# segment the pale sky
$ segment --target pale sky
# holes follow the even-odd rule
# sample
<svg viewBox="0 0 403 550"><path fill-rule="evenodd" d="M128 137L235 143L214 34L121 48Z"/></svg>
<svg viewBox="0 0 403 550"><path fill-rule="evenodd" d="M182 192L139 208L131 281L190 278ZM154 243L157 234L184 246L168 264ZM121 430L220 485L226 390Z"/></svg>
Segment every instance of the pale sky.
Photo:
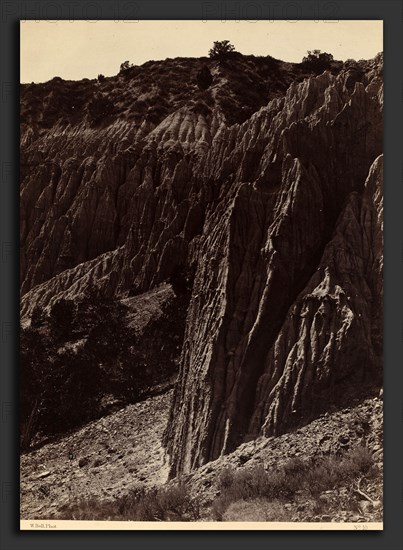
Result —
<svg viewBox="0 0 403 550"><path fill-rule="evenodd" d="M186 20L182 21L91 21L70 21L21 21L21 82L45 82L56 76L69 80L78 80L82 78L94 78L101 73L108 77L117 74L121 63L128 60L137 66L147 61L178 57L197 57L206 56L214 41L229 40L241 54L269 55L285 61L300 62L308 50L317 49L330 53L338 60L372 58L383 49L383 21L298 21L294 22L282 21L203 21Z"/></svg>

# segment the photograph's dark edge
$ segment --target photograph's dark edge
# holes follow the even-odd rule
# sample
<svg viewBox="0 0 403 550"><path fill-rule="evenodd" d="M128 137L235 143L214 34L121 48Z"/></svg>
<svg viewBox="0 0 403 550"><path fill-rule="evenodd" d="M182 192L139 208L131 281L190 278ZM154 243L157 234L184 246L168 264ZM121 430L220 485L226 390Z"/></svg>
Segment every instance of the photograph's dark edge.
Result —
<svg viewBox="0 0 403 550"><path fill-rule="evenodd" d="M243 529L308 527L382 529L383 225L383 21L338 21L331 23L310 21L226 22L227 40L214 40L222 34L222 21L140 21L129 27L112 21L51 23L30 21L21 24L20 165L20 367L21 529L44 528L86 527L76 521L121 521L120 528L160 528L160 522L185 522L192 527L228 529L233 522ZM66 73L67 60L59 52L57 77L47 43L77 42L85 50L89 33L99 62L84 57L83 67L73 52L74 70L88 76L80 79ZM119 43L108 48L114 59L109 68L104 38L117 32L136 62L120 61ZM170 32L177 38L174 50L148 51L151 36L170 41ZM282 59L285 47L306 49L311 32L319 48ZM185 55L194 45L198 55Z"/></svg>
<svg viewBox="0 0 403 550"><path fill-rule="evenodd" d="M134 541L151 543L154 537L155 544L172 545L206 544L200 533L198 542L191 533L109 533L107 538L93 533L66 533L62 539L60 534L18 533L19 503L18 455L21 446L26 456L31 453L35 457L30 476L35 476L35 489L41 492L40 499L45 500L60 480L48 481L47 478L53 474L42 464L42 454L34 455L43 443L39 437L47 436L58 453L62 451L67 465L83 472L88 468L101 468L106 459L123 460L124 470L131 467L125 462L125 453L115 448L108 434L98 458L88 457L84 451L85 441L93 437L95 428L113 434L121 424L110 423L108 419L120 414L119 422L128 422L130 417L125 418L127 409L121 409L124 398L136 408L136 423L144 425L145 433L137 432L139 438L155 433L162 428L157 424L160 411L163 411L166 392L171 390L178 357L174 346L166 348L165 341L158 341L159 334L168 335L170 343L192 335L191 328L184 334L184 318L189 307L190 285L194 284L195 262L188 264L181 258L174 267L169 262L158 266L161 271L155 271L155 259L148 266L143 255L136 258L142 264L136 281L128 281L130 274L122 273L121 280L109 277L109 287L123 289L125 293L121 305L107 298L100 301L98 291L90 284L79 305L69 303L64 294L55 307L47 295L48 316L44 316L41 308L35 307L35 294L22 304L23 319L25 314L34 319L36 332L23 332L21 342L18 341L18 157L19 90L18 55L8 56L12 63L10 71L2 75L2 117L8 132L2 141L2 208L7 205L2 216L2 369L1 425L5 440L8 437L7 454L3 451L1 457L2 464L1 491L2 491L2 533L5 548L24 548L40 542L40 546L58 544L69 547L68 536L83 541L88 535L100 548L108 547L116 535L116 542L122 549L132 545ZM360 471L354 470L355 490L364 500L361 503L360 514L368 512L370 505L364 506L365 500L369 502L373 513L379 505L373 483L360 488L359 482L366 477L373 464L367 464L369 459L362 447L356 446L355 435L363 436L375 428L372 424L372 405L363 399L376 400L376 408L381 410L384 402L384 532L359 534L359 533L229 533L202 534L208 537L219 537L220 543L226 543L235 548L247 541L256 548L265 547L269 543L279 547L318 548L327 543L329 548L337 548L341 543L355 548L398 548L401 541L401 466L402 442L401 442L401 413L396 411L401 403L401 371L396 366L401 364L401 277L400 249L397 252L401 204L401 60L393 59L393 53L401 52L401 48L396 48L402 8L398 2L316 3L317 9L331 10L340 19L384 19L385 134L383 144L376 143L379 136L373 129L371 134L371 123L382 126L382 118L366 110L362 116L369 116L364 131L369 133L370 148L375 152L370 165L361 167L359 143L349 142L349 152L355 160L349 166L351 180L366 180L366 189L370 189L381 169L380 153L385 153L384 177L385 177L384 197L385 197L384 256L384 333L383 333L384 393L379 392L379 379L375 384L378 393L373 393L373 388L363 389L356 411L351 415L348 408L356 396L348 394L348 386L339 386L343 394L335 397L335 408L329 412L339 414L338 424L326 425L329 410L326 409L330 394L326 390L320 398L321 385L313 388L318 397L317 409L306 412L307 402L302 394L290 394L289 386L282 386L277 398L271 401L266 396L264 371L252 375L246 370L235 386L235 392L220 410L214 409L214 403L223 403L222 396L213 395L211 410L203 411L211 395L198 391L198 403L192 403L194 382L182 377L182 387L176 390L168 428L163 429L162 437L171 457L170 463L162 466L169 471L160 472L168 477L187 476L196 466L215 460L222 452L231 454L241 442L244 445L231 455L232 458L219 470L221 497L234 498L230 495L235 485L259 485L259 491L266 482L271 486L276 483L279 493L274 498L284 497L281 491L299 492L290 481L298 482L299 476L303 479L307 468L299 457L301 454L293 441L291 450L287 444L278 451L284 453L284 447L290 450L292 460L284 465L284 470L278 471L278 478L269 478L257 465L250 480L238 476L233 467L242 466L253 457L256 450L253 444L257 434L263 433L267 437L285 435L296 428L304 447L310 440L307 430L312 425L312 433L321 433L321 445L329 448L329 454L336 448L338 468L341 463L344 470L356 467L357 461L360 463ZM263 283L277 297L278 311L264 313L260 320L264 328L267 323L274 327L272 336L265 334L274 343L277 338L277 349L284 348L290 332L297 330L291 323L296 312L304 319L310 309L303 295L315 302L328 292L345 315L343 326L351 324L349 296L345 297L336 283L332 292L329 292L329 264L321 264L323 258L331 259L332 255L348 251L349 246L354 246L354 233L350 233L352 216L365 221L372 216L360 195L361 190L346 186L346 193L342 199L334 196L326 203L320 191L313 203L300 201L302 223L305 215L313 224L322 228L321 233L326 236L322 243L315 234L307 249L311 255L300 260L297 251L288 250L286 266L278 266L275 254L270 261L273 269L279 268L281 284L270 281ZM265 188L265 178L269 177L272 188L281 187L281 176L275 169L275 161L272 159L271 171L254 178L255 158L262 153L256 143L249 159L243 159L241 181L255 181L252 186L242 183L236 189L234 196L229 193L216 195L213 188L207 198L202 193L200 201L223 204L217 208L215 215L211 206L211 239L220 242L228 233L236 250L244 248L243 252L261 278L265 267L259 264L259 253L244 242L262 241L262 234L258 235L252 223L244 227L245 206L251 200L255 205L254 215L258 216L264 232L265 225L277 224L271 236L277 240L276 247L287 246L287 226L281 219L271 219L259 205L269 194ZM17 377L19 346L26 350L26 356L42 337L44 343L36 351L38 364L44 363L41 353L53 353L52 363L57 365L61 354L64 365L70 359L70 372L77 367L79 372L93 363L91 357L101 357L99 370L90 371L86 382L81 377L68 379L75 391L66 387L72 393L67 404L59 395L53 400L57 392L41 392L40 402L27 400L27 409L22 410L18 400L19 386L23 382ZM242 361L261 363L271 345L263 349L259 343L264 329L257 322L246 347L238 340L239 332L228 327L227 316L217 330L224 332L223 325L228 334L224 343L214 349L214 365L218 365L216 376L219 381L223 375L223 364L240 365ZM138 364L146 357L141 387L130 387L130 397L127 393L127 378L114 373L110 392L101 387L102 398L91 394L94 377L102 385L101 369L107 369L118 356L123 370L127 367L125 361L137 361ZM235 5L243 6L235 2L217 10L211 3L170 5L169 19L224 19L228 8L229 20ZM201 292L216 293L219 287L221 273L218 260L214 254L209 259L209 244L200 249L210 263L196 274ZM285 170L292 178L318 189L317 169L292 162L292 155L283 159L278 171ZM17 10L8 5L1 23L6 27L1 39L13 37L9 42L17 53L19 38L17 20L25 18L20 6ZM89 104L87 114L90 125L96 128L101 119L111 116L113 107L99 94ZM140 19L165 19L164 5L154 4L155 13L149 13L150 6L138 3L122 8L121 19L125 9L128 9L127 17L133 17L134 10ZM233 281L225 281L225 285L234 284L230 292L235 304L231 318L238 318L245 307L242 295L236 296L240 274L247 278L247 273L242 272L242 265L233 267ZM199 234L200 227L205 222L203 210L198 203L193 210L192 220L183 219L183 234L191 240ZM224 498L216 499L215 518L230 520L229 509L235 522L240 515L244 520L245 508L230 507ZM359 346L362 338L359 328L349 353L354 358L351 364L347 366L346 378L359 365L360 358L368 358ZM184 193L183 182L186 179L186 163L170 175L175 201ZM160 253L179 258L186 257L182 240L168 238ZM55 269L54 275L78 264L77 259L71 258L71 249L65 243L65 253L61 259L63 265L43 265L44 272ZM79 258L88 263L104 251L95 238L80 253L80 243L73 244L79 250ZM142 346L133 357L127 357L128 344L125 339L132 328L142 336ZM204 62L195 75L200 90L208 89L216 73L208 71ZM81 436L70 445L69 439L57 447L62 423L62 431L68 432L88 422L89 429L84 426ZM156 409L152 418L142 412L141 398L151 387ZM308 19L315 16L303 4L296 2L287 6L287 18L293 9L297 10L293 19ZM135 494L134 506L140 502L143 508L152 508L152 514L159 518L155 507L161 506L160 494L152 501ZM25 281L26 289L46 281L40 270L27 272ZM199 328L198 319L203 319L197 293L193 292L191 309L194 326ZM316 490L326 506L334 496L330 490L333 478ZM236 119L236 105L227 105L222 97L224 114L226 108L228 118L235 117L231 122L241 124L251 114L243 113L243 119ZM184 408L192 415L200 411L201 422L191 432L185 416L181 419ZM26 18L51 19L54 14L36 4L36 13L27 15ZM178 486L168 495L182 504L188 502L188 496L183 493L183 485ZM352 67L351 74L346 76L345 86L355 86L362 68ZM168 368L156 385L153 368L157 369L161 356ZM309 464L311 470L314 465L316 476L312 483L323 474L324 461L313 459ZM200 101L194 105L193 113L207 117L210 106ZM280 327L275 326L277 318L286 319L290 315L289 325L282 343ZM106 3L98 3L98 19L108 19L115 14L109 12ZM65 94L56 109L76 108L75 99L71 102L71 96ZM206 488L212 483L208 463L198 482ZM174 517L189 519L189 515L197 514L196 506L187 507ZM46 375L38 383L56 388L60 381ZM134 79L136 67L121 66L122 80L128 75ZM263 376L260 384L260 396L251 396L248 388L257 386L255 377ZM256 291L263 303L271 298L251 283L248 294ZM320 521L327 521L320 507L308 512ZM182 361L194 365L192 350L183 352ZM281 299L282 285L287 276L294 282L290 283L285 297ZM340 118L340 136L351 121L349 116ZM382 319L376 319L377 328L374 338L382 338ZM25 116L35 116L35 106L29 104L29 98L24 105L28 108ZM291 153L298 148L297 136L289 136ZM82 325L82 320L101 319L104 321L95 326ZM16 435L19 433L18 417L22 415L23 437L21 442ZM120 246L127 236L107 236ZM306 415L305 421L293 424L292 415ZM204 339L215 330L215 322L206 327ZM164 114L154 107L150 115L157 120ZM77 348L85 350L81 364L77 362ZM383 443L375 438L372 451L376 453ZM338 221L337 235L343 237L333 242L331 236ZM157 341L159 352L149 357L150 349ZM81 507L74 514L82 514L78 519L86 519L86 510ZM359 303L354 310L360 316L366 313ZM227 64L222 58L223 51L214 52L220 58L221 68ZM57 231L65 234L72 229L59 225ZM36 433L32 426L41 420L41 432ZM136 236L130 234L132 250L136 249ZM222 384L215 383L213 391L223 392ZM274 521L287 521L287 512L282 517L274 516ZM377 364L375 347L383 343L374 342L374 370ZM105 86L105 77L98 75L98 85ZM236 60L236 53L227 50L223 53ZM368 280L368 274L356 282L361 286ZM377 79L377 63L365 70L374 71ZM51 172L54 167L51 160L44 163ZM318 61L316 54L305 63L316 63ZM79 397L72 408L71 399L75 393ZM140 473L140 479L147 479L148 470ZM335 167L327 178L337 178ZM284 381L293 376L293 371L284 374ZM336 148L342 147L342 140L332 145ZM173 213L177 224L181 212ZM105 512L101 509L98 519L104 519ZM185 454L182 449L190 445L192 449ZM365 386L362 372L356 373ZM62 405L69 415L59 413ZM291 387L299 390L298 379ZM148 319L146 328L142 325L144 316ZM70 331L69 338L64 337L66 328ZM312 424L306 425L306 418L312 418ZM60 174L52 173L55 183ZM151 234L150 239L158 243L157 237ZM267 254L270 254L270 243L266 243ZM292 191L298 197L298 185ZM276 366L276 357L268 358ZM88 410L98 412L87 417ZM272 455L273 464L280 456ZM373 282L376 289L383 282ZM220 304L210 305L220 311ZM330 468L334 472L336 463L331 463ZM170 155L180 154L172 148ZM114 344L105 346L106 339ZM41 203L46 207L46 195ZM233 249L221 253L230 255ZM359 515L351 520L359 522ZM104 260L107 264L109 260L106 253ZM313 276L313 271L318 270L318 276ZM269 69L281 71L278 66ZM111 222L106 218L105 228ZM238 261L235 255L231 259L236 263ZM33 487L26 486L28 494ZM122 158L123 167L128 159ZM61 286L66 289L66 283L62 281ZM62 367L58 371L63 379ZM344 202L351 191L355 192ZM73 18L82 19L78 13ZM78 216L85 218L85 211ZM215 44L218 49L224 44ZM147 154L152 156L152 147ZM226 376L235 376L229 371ZM150 461L147 467L154 468ZM333 432L339 430L333 439ZM56 95L51 91L51 99ZM290 231L298 231L298 226ZM348 243L345 251L343 243ZM231 334L236 334L231 342ZM368 492L376 496L368 497ZM219 177L224 181L225 174ZM197 182L194 191L197 194ZM217 218L214 226L214 214ZM58 82L52 83L57 88Z"/></svg>

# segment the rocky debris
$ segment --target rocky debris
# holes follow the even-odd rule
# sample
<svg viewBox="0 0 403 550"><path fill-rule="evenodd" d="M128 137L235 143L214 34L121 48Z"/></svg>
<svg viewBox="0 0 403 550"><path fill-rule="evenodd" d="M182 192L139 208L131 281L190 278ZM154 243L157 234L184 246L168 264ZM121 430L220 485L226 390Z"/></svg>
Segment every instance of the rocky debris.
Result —
<svg viewBox="0 0 403 550"><path fill-rule="evenodd" d="M20 467L21 519L47 519L57 515L59 509L77 498L113 499L137 485L151 486L165 482L167 475L167 467L161 442L162 432L165 427L172 391L125 408L111 415L90 423L80 429L21 456ZM49 469L38 474L43 464Z"/></svg>
<svg viewBox="0 0 403 550"><path fill-rule="evenodd" d="M52 474L51 473L50 471L44 471L46 472L41 472L37 477L38 479L42 479L47 477Z"/></svg>
<svg viewBox="0 0 403 550"><path fill-rule="evenodd" d="M357 445L362 445L367 447L375 459L377 466L382 470L383 466L377 455L378 450L382 449L383 433L382 417L383 413L382 402L375 396L352 407L339 410L332 413L325 413L305 426L279 436L260 436L254 440L240 445L234 452L220 457L214 461L210 462L184 477L191 482L195 491L206 499L212 498L215 493L217 480L221 472L227 467L240 468L249 468L262 463L267 470L273 467L280 466L292 458L299 458L307 460L329 456L338 456ZM204 489L206 480L210 481L209 490ZM344 444L341 440L348 440L348 445Z"/></svg>
<svg viewBox="0 0 403 550"><path fill-rule="evenodd" d="M77 499L102 502L120 498L134 488L143 487L149 488L161 486L167 481L168 463L161 445L162 434L167 418L172 392L126 408L61 438L21 457L21 517L27 519L57 517L63 519L63 508ZM229 467L239 471L261 465L269 472L296 457L308 461L346 452L341 439L348 439L350 448L364 444L374 456L382 447L382 403L376 396L355 406L323 415L301 429L279 436L261 437L242 445L233 452L205 465L180 479L188 485L191 495L200 505L201 521L212 521L211 506L219 493L219 478ZM380 475L352 486L341 486L323 492L315 499L298 490L293 500L279 503L256 502L243 504L241 512L233 505L222 519L238 521L240 512L244 520L271 521L275 506L275 521L297 521L352 522L382 521L382 462L377 462ZM49 480L46 484L35 475L38 467L49 466ZM277 511L279 506L284 507L284 512ZM167 482L174 485L178 479Z"/></svg>
<svg viewBox="0 0 403 550"><path fill-rule="evenodd" d="M79 467L82 468L90 464L90 458L88 457L83 457L79 459L78 464Z"/></svg>
<svg viewBox="0 0 403 550"><path fill-rule="evenodd" d="M382 446L382 404L377 397L366 400L357 406L340 410L331 414L323 415L306 426L295 431L276 437L259 437L255 440L242 445L232 453L223 456L199 468L184 478L191 488L191 494L200 500L206 517L212 520L210 507L219 493L218 483L221 475L228 467L239 471L261 465L269 472L288 462L292 458L299 458L305 461L317 460L330 456L341 456L347 449L339 439L348 439L348 448L352 449L358 445L363 445L370 450L379 473L375 479L365 480L355 486L342 486L323 492L315 499L299 490L292 501L280 504L287 510L288 514L284 521L306 521L341 522L382 521L383 484L382 479L383 464L379 461L376 453ZM267 521L265 507L257 509L255 502L247 513L252 513L255 521ZM230 520L234 511L229 509L229 515L223 520ZM277 510L276 517L280 517Z"/></svg>

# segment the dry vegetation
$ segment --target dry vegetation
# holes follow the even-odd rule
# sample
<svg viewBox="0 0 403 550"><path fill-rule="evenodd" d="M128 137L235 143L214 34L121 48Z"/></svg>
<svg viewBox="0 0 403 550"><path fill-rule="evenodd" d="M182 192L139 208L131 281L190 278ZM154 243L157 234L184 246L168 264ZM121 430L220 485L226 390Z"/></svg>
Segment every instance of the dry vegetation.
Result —
<svg viewBox="0 0 403 550"><path fill-rule="evenodd" d="M249 521L249 517L244 519L242 511L249 509L251 502L260 509L259 518L263 509L267 521L287 521L290 515L284 505L294 500L296 496L313 499L313 507L317 509L322 507L323 502L320 498L321 494L328 490L332 490L343 484L350 484L361 475L365 475L372 479L379 473L373 462L371 454L366 447L357 446L341 457L330 456L323 458L316 463L299 458L291 459L280 468L273 471L266 471L263 466L237 471L233 469L224 470L219 478L220 495L213 503L212 510L215 520ZM238 506L234 508L234 503L248 502L248 505Z"/></svg>
<svg viewBox="0 0 403 550"><path fill-rule="evenodd" d="M286 63L269 56L256 56L237 54L226 60L203 58L178 58L161 61L150 61L140 66L129 66L110 78L99 74L98 79L75 81L65 81L57 76L48 82L39 84L22 84L21 90L20 122L39 129L52 127L56 123L65 126L79 124L85 121L91 126L106 125L120 119L138 124L145 120L155 125L160 123L165 117L186 104L207 116L212 108L216 108L222 112L230 124L243 122L274 97L282 96L292 81L300 81L311 73L302 63ZM212 84L204 90L198 87L198 73L206 66L213 76ZM339 72L342 62L334 62L331 71Z"/></svg>
<svg viewBox="0 0 403 550"><path fill-rule="evenodd" d="M361 499L366 498L372 511L378 511L381 521L381 501L374 501L359 488L359 482L373 480L379 477L380 473L369 450L363 446L356 446L341 456L331 456L322 458L316 462L299 458L291 459L278 469L267 471L262 465L238 470L231 468L223 469L217 480L217 496L207 508L202 505L198 497L193 495L191 482L172 483L146 491L140 487L133 489L126 495L113 501L82 500L78 499L64 507L58 515L64 519L87 520L176 521L296 521L295 513L301 510L300 502L309 503L310 514L323 514L330 519L333 513L343 509L354 511L359 510ZM342 501L334 502L327 494L341 486L346 487L346 494Z"/></svg>

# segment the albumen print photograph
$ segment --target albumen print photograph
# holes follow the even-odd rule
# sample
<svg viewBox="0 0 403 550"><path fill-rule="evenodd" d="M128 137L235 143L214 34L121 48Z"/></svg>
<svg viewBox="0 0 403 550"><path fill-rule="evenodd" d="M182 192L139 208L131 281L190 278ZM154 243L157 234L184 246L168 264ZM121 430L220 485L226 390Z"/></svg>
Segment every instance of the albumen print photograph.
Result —
<svg viewBox="0 0 403 550"><path fill-rule="evenodd" d="M246 529L383 529L383 21L182 21L21 21L20 124L20 517L22 529Z"/></svg>

